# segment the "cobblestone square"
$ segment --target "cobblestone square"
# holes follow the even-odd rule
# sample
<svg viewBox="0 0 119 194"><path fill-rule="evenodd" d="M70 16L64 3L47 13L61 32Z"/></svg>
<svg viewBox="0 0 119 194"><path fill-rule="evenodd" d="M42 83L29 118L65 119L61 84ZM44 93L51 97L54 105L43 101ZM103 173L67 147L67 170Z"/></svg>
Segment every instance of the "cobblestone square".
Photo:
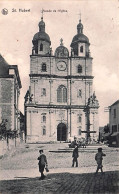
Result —
<svg viewBox="0 0 119 194"><path fill-rule="evenodd" d="M104 172L102 175L101 173L95 174L96 168L96 163L94 158L97 151L98 146L90 146L86 148L79 148L79 161L78 159L79 164L78 168L74 167L74 168L71 167L72 161L72 149L68 149L68 144L34 144L24 145L13 150L9 152L1 159L1 163L0 167L1 171L0 176L0 194L9 193L36 193L44 194L48 193L52 194L57 193L67 194L71 193L72 194L79 193L83 194L92 193L98 194L99 193L103 194L112 193L119 193L119 166L118 162L119 160L118 156L119 148L110 148L103 145L103 150L106 155L103 160L103 168ZM38 163L37 158L39 153L38 152L40 148L44 149L44 152L47 156L49 168L49 172L47 174L45 171L46 178L43 180L39 180L40 176L38 169Z"/></svg>

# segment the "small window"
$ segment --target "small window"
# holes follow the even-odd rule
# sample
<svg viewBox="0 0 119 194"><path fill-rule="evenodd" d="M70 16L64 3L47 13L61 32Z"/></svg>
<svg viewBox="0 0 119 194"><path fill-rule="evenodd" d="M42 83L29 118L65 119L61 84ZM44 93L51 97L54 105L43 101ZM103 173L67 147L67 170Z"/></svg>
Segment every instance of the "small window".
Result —
<svg viewBox="0 0 119 194"><path fill-rule="evenodd" d="M114 109L114 118L116 118L116 109Z"/></svg>
<svg viewBox="0 0 119 194"><path fill-rule="evenodd" d="M46 135L46 128L44 126L43 131L43 135Z"/></svg>
<svg viewBox="0 0 119 194"><path fill-rule="evenodd" d="M82 123L80 122L82 122L82 118L80 114L78 117L78 122Z"/></svg>
<svg viewBox="0 0 119 194"><path fill-rule="evenodd" d="M78 65L78 73L82 73L82 66L80 65Z"/></svg>
<svg viewBox="0 0 119 194"><path fill-rule="evenodd" d="M47 70L47 68L45 63L43 63L42 66L42 72L46 72Z"/></svg>
<svg viewBox="0 0 119 194"><path fill-rule="evenodd" d="M46 122L46 117L47 116L43 115L43 122Z"/></svg>
<svg viewBox="0 0 119 194"><path fill-rule="evenodd" d="M83 53L83 46L80 47L80 52Z"/></svg>
<svg viewBox="0 0 119 194"><path fill-rule="evenodd" d="M43 44L41 42L40 47L40 51L43 51Z"/></svg>
<svg viewBox="0 0 119 194"><path fill-rule="evenodd" d="M80 88L78 91L78 95L77 96L81 98L82 96L82 90Z"/></svg>
<svg viewBox="0 0 119 194"><path fill-rule="evenodd" d="M79 135L81 135L81 126L79 129Z"/></svg>
<svg viewBox="0 0 119 194"><path fill-rule="evenodd" d="M42 96L46 96L46 88L42 88L41 94Z"/></svg>

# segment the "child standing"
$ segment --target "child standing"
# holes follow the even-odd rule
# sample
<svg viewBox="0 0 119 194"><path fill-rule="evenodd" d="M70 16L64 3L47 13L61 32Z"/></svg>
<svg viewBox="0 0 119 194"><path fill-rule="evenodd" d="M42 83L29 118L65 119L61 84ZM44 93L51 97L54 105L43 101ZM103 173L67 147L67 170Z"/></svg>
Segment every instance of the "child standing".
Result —
<svg viewBox="0 0 119 194"><path fill-rule="evenodd" d="M38 156L39 164L38 162L39 167L39 171L41 174L41 175L40 179L44 179L45 177L44 172L43 174L44 171L45 165L47 170L48 169L47 166L48 168L47 159L44 153L43 154L43 150L39 150L40 154L39 158Z"/></svg>
<svg viewBox="0 0 119 194"><path fill-rule="evenodd" d="M105 156L107 155L102 152L102 148L98 148L98 152L95 156L95 160L97 161L97 168L96 173L98 173L99 169L100 169L103 174L102 166L103 168L102 164L103 156Z"/></svg>

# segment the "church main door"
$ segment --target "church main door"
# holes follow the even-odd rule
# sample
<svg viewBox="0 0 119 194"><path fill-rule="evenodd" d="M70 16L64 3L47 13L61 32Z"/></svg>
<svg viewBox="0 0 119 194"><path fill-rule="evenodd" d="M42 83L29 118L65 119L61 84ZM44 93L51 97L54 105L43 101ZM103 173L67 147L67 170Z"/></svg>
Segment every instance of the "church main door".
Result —
<svg viewBox="0 0 119 194"><path fill-rule="evenodd" d="M64 123L60 123L57 127L57 141L66 141L66 134L67 130L66 129L66 125Z"/></svg>

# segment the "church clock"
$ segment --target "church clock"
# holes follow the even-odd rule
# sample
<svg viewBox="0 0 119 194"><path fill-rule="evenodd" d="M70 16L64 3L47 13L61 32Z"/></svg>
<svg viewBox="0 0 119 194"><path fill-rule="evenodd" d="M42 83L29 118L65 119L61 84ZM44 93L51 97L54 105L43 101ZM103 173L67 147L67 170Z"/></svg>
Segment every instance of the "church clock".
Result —
<svg viewBox="0 0 119 194"><path fill-rule="evenodd" d="M66 63L63 61L61 61L57 63L57 69L60 71L65 71L66 69Z"/></svg>

